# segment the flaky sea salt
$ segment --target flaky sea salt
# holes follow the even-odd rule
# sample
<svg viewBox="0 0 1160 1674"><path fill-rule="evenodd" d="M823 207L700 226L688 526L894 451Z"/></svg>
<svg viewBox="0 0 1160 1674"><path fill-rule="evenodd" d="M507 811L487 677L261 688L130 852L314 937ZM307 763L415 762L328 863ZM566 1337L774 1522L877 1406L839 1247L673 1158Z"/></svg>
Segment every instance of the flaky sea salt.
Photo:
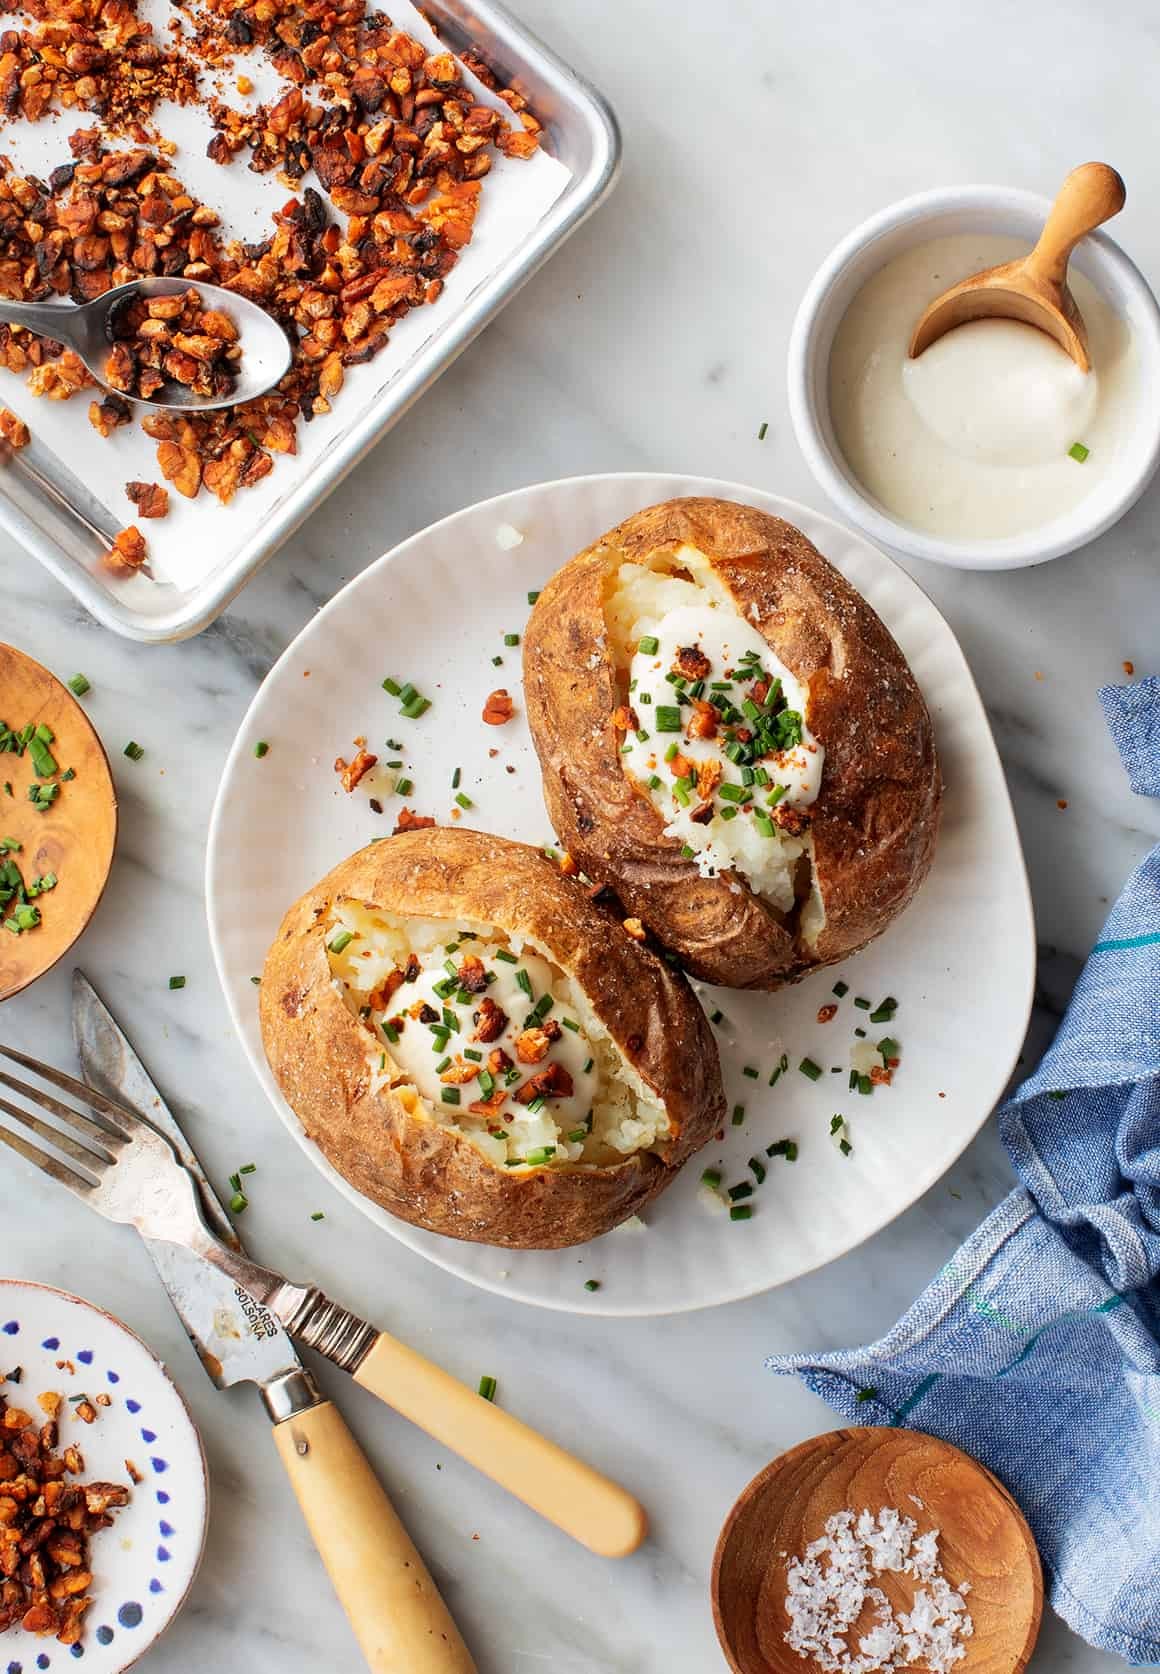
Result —
<svg viewBox="0 0 1160 1674"><path fill-rule="evenodd" d="M785 1605L791 1624L785 1640L802 1658L811 1658L828 1674L875 1674L923 1662L933 1674L946 1674L966 1655L963 1641L973 1633L973 1624L964 1602L969 1583L953 1590L940 1568L938 1554L938 1529L918 1535L916 1523L893 1507L883 1507L877 1513L841 1511L827 1521L824 1534L789 1564ZM906 1574L922 1584L915 1593L909 1610L896 1615L883 1591L873 1584L873 1575L884 1572Z"/></svg>

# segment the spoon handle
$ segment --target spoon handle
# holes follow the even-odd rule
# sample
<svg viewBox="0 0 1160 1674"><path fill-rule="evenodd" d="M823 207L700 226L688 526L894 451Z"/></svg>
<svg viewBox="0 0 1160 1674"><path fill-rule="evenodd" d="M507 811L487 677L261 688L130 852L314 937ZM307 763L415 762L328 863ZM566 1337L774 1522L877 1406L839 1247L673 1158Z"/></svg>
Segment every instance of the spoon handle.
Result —
<svg viewBox="0 0 1160 1674"><path fill-rule="evenodd" d="M75 306L49 303L21 303L0 298L0 322L24 327L42 336L68 344L73 342L72 320L79 311Z"/></svg>
<svg viewBox="0 0 1160 1674"><path fill-rule="evenodd" d="M1092 162L1079 166L1067 176L1058 194L1038 242L1026 262L1027 268L1043 281L1059 285L1065 283L1069 255L1081 238L1120 212L1127 198L1124 183L1118 172L1106 164Z"/></svg>

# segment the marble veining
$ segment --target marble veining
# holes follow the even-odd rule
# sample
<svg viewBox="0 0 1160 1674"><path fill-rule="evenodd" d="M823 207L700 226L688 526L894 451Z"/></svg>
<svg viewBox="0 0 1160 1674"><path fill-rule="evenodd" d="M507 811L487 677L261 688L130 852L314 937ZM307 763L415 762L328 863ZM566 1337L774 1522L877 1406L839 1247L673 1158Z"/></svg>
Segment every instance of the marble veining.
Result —
<svg viewBox="0 0 1160 1674"><path fill-rule="evenodd" d="M1085 155L1104 155L1125 173L1130 197L1115 232L1144 271L1160 283L1160 223L1152 211L1154 89L1160 62L1151 0L1121 0L1114 30L1092 31L1083 0L982 1L969 12L907 3L876 14L855 0L814 7L615 0L515 0L531 27L607 92L625 127L625 171L617 193L239 597L221 623L187 644L144 650L109 637L21 551L0 546L4 636L67 676L82 669L93 683L85 704L109 749L123 809L120 853L106 899L75 956L131 1030L216 1181L253 1160L244 1232L256 1255L321 1283L473 1382L494 1374L501 1401L623 1479L649 1504L655 1534L638 1556L615 1567L588 1556L328 1369L322 1370L430 1562L484 1674L709 1674L720 1668L706 1583L718 1527L739 1489L775 1452L832 1423L821 1402L761 1370L768 1351L844 1346L881 1333L1012 1183L993 1125L921 1202L860 1251L771 1295L699 1315L651 1321L569 1320L478 1293L383 1237L314 1173L253 1086L216 989L201 903L205 832L223 757L258 682L293 635L342 584L398 539L473 500L541 479L598 470L672 468L752 482L826 509L795 448L785 408L783 362L793 310L818 261L853 223L901 195L941 183L995 180L1048 191ZM1128 661L1156 673L1156 489L1088 551L1037 569L992 576L907 566L955 627L993 720L1026 851L1042 949L1026 1068L1049 1040L1083 958L1127 872L1160 836L1160 807L1130 793L1094 696ZM133 1234L98 1224L7 1158L0 1162L0 1270L76 1289L121 1316L167 1359L204 1432L214 1490L208 1553L188 1606L146 1663L159 1674L212 1666L240 1674L358 1674L360 1659L282 1477L256 1396L209 1386ZM0 1014L0 1037L67 1064L69 961ZM1049 1615L1035 1666L1065 1674L1109 1674L1121 1664L1086 1647ZM1050 78L1053 121L1027 124L1027 87ZM139 764L120 755L129 737L147 749Z"/></svg>

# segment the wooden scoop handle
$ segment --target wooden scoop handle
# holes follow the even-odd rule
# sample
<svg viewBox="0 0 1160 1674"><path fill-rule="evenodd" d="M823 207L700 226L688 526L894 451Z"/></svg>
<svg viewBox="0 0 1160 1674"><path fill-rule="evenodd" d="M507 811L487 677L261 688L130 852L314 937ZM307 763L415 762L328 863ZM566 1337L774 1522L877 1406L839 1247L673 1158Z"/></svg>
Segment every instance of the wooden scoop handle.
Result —
<svg viewBox="0 0 1160 1674"><path fill-rule="evenodd" d="M640 1504L625 1490L386 1333L381 1333L354 1375L356 1381L544 1517L601 1556L618 1557L634 1552L646 1535L648 1518Z"/></svg>
<svg viewBox="0 0 1160 1674"><path fill-rule="evenodd" d="M361 1449L335 1405L324 1400L274 1426L274 1438L310 1532L372 1674L478 1674L477 1668L422 1560Z"/></svg>
<svg viewBox="0 0 1160 1674"><path fill-rule="evenodd" d="M1067 176L1057 196L1038 242L1026 261L1026 268L1043 282L1063 286L1070 254L1081 238L1120 212L1126 200L1126 189L1119 173L1107 164L1092 162L1078 167Z"/></svg>

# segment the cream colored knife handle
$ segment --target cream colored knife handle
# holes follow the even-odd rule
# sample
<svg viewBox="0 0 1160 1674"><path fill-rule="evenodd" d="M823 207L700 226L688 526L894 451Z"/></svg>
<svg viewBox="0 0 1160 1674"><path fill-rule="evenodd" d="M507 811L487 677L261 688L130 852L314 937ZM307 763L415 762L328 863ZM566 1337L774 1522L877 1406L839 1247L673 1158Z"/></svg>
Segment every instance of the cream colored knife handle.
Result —
<svg viewBox="0 0 1160 1674"><path fill-rule="evenodd" d="M276 1445L315 1543L372 1674L478 1674L475 1665L425 1565L343 1417L333 1404L324 1400L274 1426Z"/></svg>
<svg viewBox="0 0 1160 1674"><path fill-rule="evenodd" d="M647 1517L641 1505L624 1489L574 1457L397 1340L381 1332L354 1374L356 1381L557 1526L601 1556L620 1557L635 1551L647 1533Z"/></svg>

